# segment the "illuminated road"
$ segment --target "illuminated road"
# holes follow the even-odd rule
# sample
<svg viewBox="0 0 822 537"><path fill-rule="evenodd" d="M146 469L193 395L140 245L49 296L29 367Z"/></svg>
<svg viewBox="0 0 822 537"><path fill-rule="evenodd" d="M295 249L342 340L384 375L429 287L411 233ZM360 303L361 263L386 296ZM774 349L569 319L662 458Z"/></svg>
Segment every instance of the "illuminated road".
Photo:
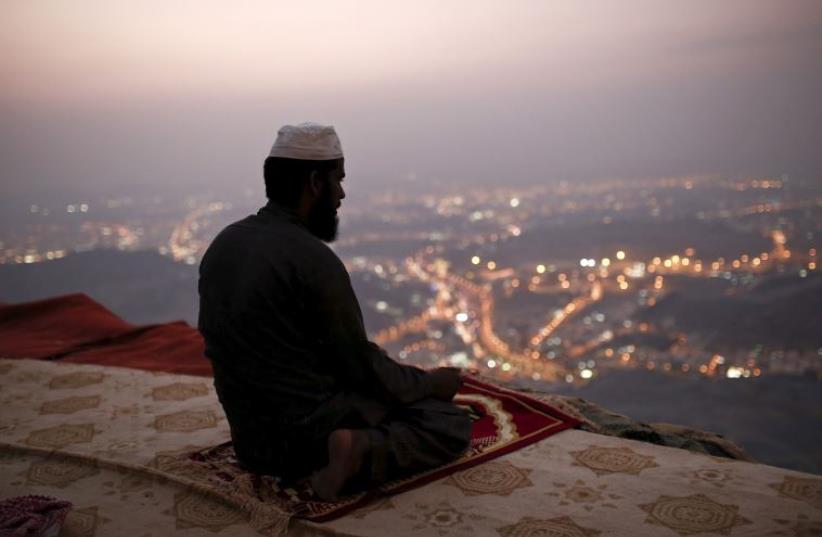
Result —
<svg viewBox="0 0 822 537"><path fill-rule="evenodd" d="M194 210L185 216L182 222L175 227L168 242L168 247L172 256L175 261L182 261L190 264L194 263L207 245L207 242L195 238L197 229L199 228L198 220L210 215L221 211L225 209L226 205L220 202L213 202Z"/></svg>

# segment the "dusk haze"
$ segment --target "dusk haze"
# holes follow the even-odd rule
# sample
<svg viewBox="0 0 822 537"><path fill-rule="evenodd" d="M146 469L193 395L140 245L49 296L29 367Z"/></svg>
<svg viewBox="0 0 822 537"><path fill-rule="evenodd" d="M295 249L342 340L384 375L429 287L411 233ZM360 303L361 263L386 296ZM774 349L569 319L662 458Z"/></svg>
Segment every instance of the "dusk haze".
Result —
<svg viewBox="0 0 822 537"><path fill-rule="evenodd" d="M542 183L561 179L624 178L701 173L795 173L818 179L822 162L822 7L816 1L644 2L450 2L247 2L229 6L220 2L148 2L70 1L30 2L6 1L0 25L4 53L0 58L0 87L2 187L8 196L46 190L92 191L97 188L168 184L196 188L236 185L259 188L259 163L279 125L309 119L334 124L346 139L349 174L357 183L391 188L409 175L450 185L508 182Z"/></svg>

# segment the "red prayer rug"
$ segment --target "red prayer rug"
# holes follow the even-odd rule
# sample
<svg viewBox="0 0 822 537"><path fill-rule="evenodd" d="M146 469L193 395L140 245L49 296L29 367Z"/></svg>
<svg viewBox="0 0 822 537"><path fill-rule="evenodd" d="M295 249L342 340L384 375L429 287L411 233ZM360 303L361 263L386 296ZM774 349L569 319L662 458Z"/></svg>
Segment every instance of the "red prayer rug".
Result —
<svg viewBox="0 0 822 537"><path fill-rule="evenodd" d="M522 448L563 430L577 426L580 422L545 403L519 392L509 390L468 377L455 399L455 403L469 410L473 423L471 446L464 455L450 464L402 479L387 483L373 490L352 495L335 502L326 502L317 500L307 480L287 488L276 476L259 475L246 472L239 466L231 442L226 443L190 454L184 472L188 471L208 481L210 488L234 498L243 497L243 504L256 504L258 508L273 507L289 515L317 522L332 520L363 506L378 498L412 489Z"/></svg>
<svg viewBox="0 0 822 537"><path fill-rule="evenodd" d="M122 367L145 370L204 376L212 376L211 362L204 356L204 343L199 331L182 321L160 324L136 326L126 322L102 305L83 294L73 294L39 301L17 304L0 304L0 358L27 358Z"/></svg>
<svg viewBox="0 0 822 537"><path fill-rule="evenodd" d="M214 376L211 364L204 354L204 342L199 332L183 321L138 327L116 338L88 347L77 349L61 358L62 362L89 364L123 367L142 370L202 376Z"/></svg>
<svg viewBox="0 0 822 537"><path fill-rule="evenodd" d="M82 294L74 294L37 301L17 304L0 304L0 357L12 358L54 359L66 354L75 349L113 338L129 332L134 326L121 319L102 305Z"/></svg>

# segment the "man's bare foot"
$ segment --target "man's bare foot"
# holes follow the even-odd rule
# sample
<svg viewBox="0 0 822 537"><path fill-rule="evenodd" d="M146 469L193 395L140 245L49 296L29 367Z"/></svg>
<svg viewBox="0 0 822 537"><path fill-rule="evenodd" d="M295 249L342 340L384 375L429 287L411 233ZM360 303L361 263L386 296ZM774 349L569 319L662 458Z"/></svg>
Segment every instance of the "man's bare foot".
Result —
<svg viewBox="0 0 822 537"><path fill-rule="evenodd" d="M336 500L345 483L360 470L367 451L369 447L368 434L361 430L347 429L340 429L332 432L328 439L328 446L329 462L327 466L313 474L311 478L311 484L314 491L319 498L325 501Z"/></svg>

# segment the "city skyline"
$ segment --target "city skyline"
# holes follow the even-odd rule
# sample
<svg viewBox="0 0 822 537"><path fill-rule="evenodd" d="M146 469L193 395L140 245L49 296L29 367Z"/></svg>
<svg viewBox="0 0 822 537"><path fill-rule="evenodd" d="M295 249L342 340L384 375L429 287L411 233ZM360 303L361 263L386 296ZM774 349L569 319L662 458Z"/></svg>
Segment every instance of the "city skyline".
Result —
<svg viewBox="0 0 822 537"><path fill-rule="evenodd" d="M818 287L819 209L822 205L819 188L783 179L692 176L641 181L609 181L522 188L476 188L466 193L433 191L422 194L376 194L365 200L344 201L341 235L332 246L349 269L361 300L370 335L395 356L422 365L458 365L510 380L585 382L608 370L640 368L700 376L755 377L764 373L822 375L817 363L822 341L806 329L816 320L811 303L784 308L786 295ZM144 285L138 274L104 271L123 262L115 255L75 256L101 250L138 254L134 261L177 276L150 284L155 291L179 295L183 305L171 298L169 313L195 323L194 294L195 268L217 231L261 205L252 192L230 196L132 197L78 201L63 205L30 204L16 231L0 231L0 264L11 279L0 293L17 300L85 289L105 302L130 303L118 286ZM111 281L114 288L90 287L70 269L44 291L39 290L47 276L36 267L66 259L63 267L85 267L80 273L102 270L93 280ZM725 310L710 323L701 322L707 303ZM133 308L143 321L158 322L164 314ZM759 329L735 329L732 319L751 319ZM778 319L766 320L773 307L782 312ZM703 301L687 302L692 292Z"/></svg>

